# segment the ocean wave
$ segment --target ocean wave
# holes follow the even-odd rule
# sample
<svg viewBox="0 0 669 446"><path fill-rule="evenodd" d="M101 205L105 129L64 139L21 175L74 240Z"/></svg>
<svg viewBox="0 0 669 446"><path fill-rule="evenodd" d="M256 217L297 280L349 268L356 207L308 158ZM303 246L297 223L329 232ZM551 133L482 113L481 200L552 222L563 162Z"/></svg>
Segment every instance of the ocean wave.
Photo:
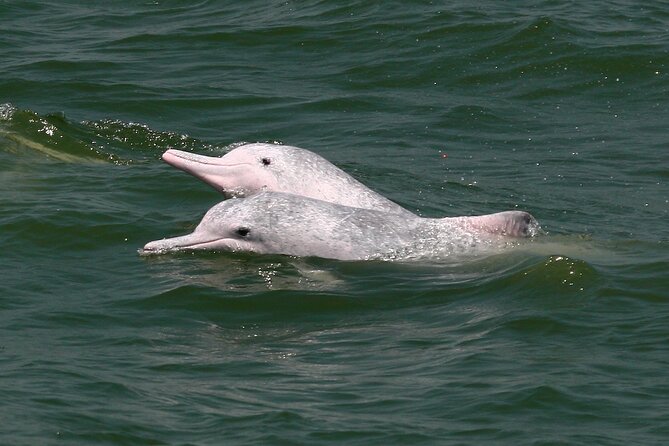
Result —
<svg viewBox="0 0 669 446"><path fill-rule="evenodd" d="M178 148L182 150L214 150L215 146L176 132L154 130L145 124L109 119L94 121L73 122L61 113L54 113L43 115L30 110L22 110L11 104L5 104L0 107L0 138L5 141L1 148L18 155L23 154L27 151L60 161L71 162L86 162L95 161L110 162L114 164L126 164L158 158L167 148Z"/></svg>

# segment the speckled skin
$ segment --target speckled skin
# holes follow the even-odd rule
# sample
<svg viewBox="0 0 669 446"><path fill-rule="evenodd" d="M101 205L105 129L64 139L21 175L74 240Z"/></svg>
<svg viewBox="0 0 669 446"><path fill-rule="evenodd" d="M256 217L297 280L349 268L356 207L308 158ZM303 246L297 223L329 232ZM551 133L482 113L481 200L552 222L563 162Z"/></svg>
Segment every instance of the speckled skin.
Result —
<svg viewBox="0 0 669 446"><path fill-rule="evenodd" d="M224 194L227 198L238 197L247 197L262 191L285 192L348 206L364 208L410 216L413 214L392 201L370 189L322 157L310 151L292 146L256 143L237 147L221 157L209 157L172 149L163 153L163 160L169 164L195 176Z"/></svg>
<svg viewBox="0 0 669 446"><path fill-rule="evenodd" d="M530 214L519 211L509 211L484 217L495 227L501 229L498 235L469 223L468 219L460 217L452 218L430 219L346 206L281 192L263 192L247 198L229 200L219 203L210 209L192 234L154 241L145 245L142 254L157 254L171 251L196 250L242 251L269 254L281 254L304 257L312 256L343 260L367 260L371 259L404 260L424 258L443 258L491 252L513 245L515 241L507 235L522 237L534 235L539 226Z"/></svg>

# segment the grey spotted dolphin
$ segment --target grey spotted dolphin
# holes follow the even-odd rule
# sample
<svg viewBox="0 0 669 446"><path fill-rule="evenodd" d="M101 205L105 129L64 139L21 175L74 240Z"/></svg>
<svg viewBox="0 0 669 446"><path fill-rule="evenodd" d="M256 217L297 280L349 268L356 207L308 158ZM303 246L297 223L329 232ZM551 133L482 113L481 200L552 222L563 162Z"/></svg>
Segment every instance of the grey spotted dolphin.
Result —
<svg viewBox="0 0 669 446"><path fill-rule="evenodd" d="M140 254L160 254L168 252L206 250L279 254L302 257L317 257L342 260L405 260L431 258L440 259L497 252L516 243L516 238L533 236L539 229L538 223L530 214L520 211L509 211L479 217L475 220L465 217L431 219L348 206L281 192L264 191L247 198L226 200L212 207L191 234L149 242L144 247Z"/></svg>
<svg viewBox="0 0 669 446"><path fill-rule="evenodd" d="M274 191L294 194L348 206L371 209L405 215L414 215L396 203L369 188L321 156L308 150L292 146L262 143L253 143L237 147L221 157L210 157L172 149L166 151L162 157L165 162L193 175L222 193L228 198L249 196L262 191Z"/></svg>

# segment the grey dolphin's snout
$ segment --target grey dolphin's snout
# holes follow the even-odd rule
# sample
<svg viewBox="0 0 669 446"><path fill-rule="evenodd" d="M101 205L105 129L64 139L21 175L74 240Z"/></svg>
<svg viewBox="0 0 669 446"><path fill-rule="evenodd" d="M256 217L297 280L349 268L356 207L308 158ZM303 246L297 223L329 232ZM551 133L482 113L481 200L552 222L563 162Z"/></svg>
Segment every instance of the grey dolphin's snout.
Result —
<svg viewBox="0 0 669 446"><path fill-rule="evenodd" d="M143 255L160 254L172 251L192 250L201 249L207 249L209 245L220 240L219 238L213 237L207 237L195 232L187 235L157 240L147 243L139 252Z"/></svg>

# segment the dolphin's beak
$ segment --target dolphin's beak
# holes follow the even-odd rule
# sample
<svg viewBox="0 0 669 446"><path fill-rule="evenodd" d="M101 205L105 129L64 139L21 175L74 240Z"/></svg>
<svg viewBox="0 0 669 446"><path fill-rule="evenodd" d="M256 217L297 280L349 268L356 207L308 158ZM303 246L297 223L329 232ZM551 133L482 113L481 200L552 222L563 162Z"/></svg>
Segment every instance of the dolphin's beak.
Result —
<svg viewBox="0 0 669 446"><path fill-rule="evenodd" d="M212 237L206 234L191 233L187 235L153 241L146 244L143 249L138 252L142 255L164 254L168 252L179 251L203 250L221 248L225 245L225 239Z"/></svg>
<svg viewBox="0 0 669 446"><path fill-rule="evenodd" d="M221 166L225 166L225 164L220 157L211 157L173 149L169 149L162 155L162 159L169 164L180 169L185 170L185 167L197 165L198 166L206 165Z"/></svg>
<svg viewBox="0 0 669 446"><path fill-rule="evenodd" d="M223 183L226 169L235 165L228 165L219 157L212 157L190 153L174 149L169 149L162 155L162 159L167 163L198 178L212 187L221 192L225 192L225 187Z"/></svg>

